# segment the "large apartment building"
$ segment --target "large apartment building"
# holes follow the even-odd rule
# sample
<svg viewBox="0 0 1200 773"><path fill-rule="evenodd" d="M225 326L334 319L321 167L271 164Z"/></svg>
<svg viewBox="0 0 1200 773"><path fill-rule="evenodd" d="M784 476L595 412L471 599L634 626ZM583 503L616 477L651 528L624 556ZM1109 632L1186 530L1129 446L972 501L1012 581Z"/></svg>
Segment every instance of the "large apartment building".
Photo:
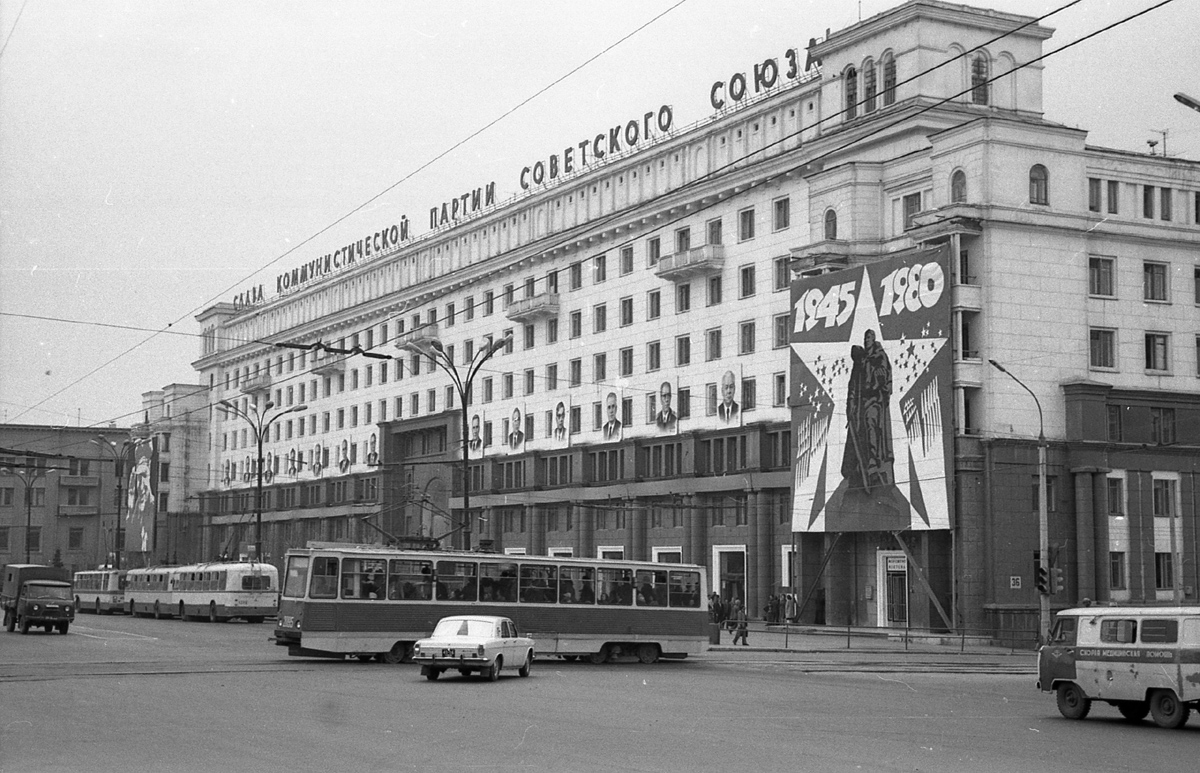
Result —
<svg viewBox="0 0 1200 773"><path fill-rule="evenodd" d="M429 232L407 239L407 225L385 228L279 278L275 295L255 292L197 315L206 332L195 368L208 393L204 549L261 542L269 561L312 539L370 541L419 536L498 551L694 562L707 566L712 589L761 610L772 594L797 593L807 621L1033 631L1037 623L1038 437L1046 437L1051 553L1067 580L1055 601L1193 599L1197 583L1195 472L1200 433L1200 164L1088 146L1085 132L1043 120L1040 56L1051 31L1026 17L928 0L912 0L774 61L747 82L713 84L714 115L692 127L673 127L669 107L651 112L529 171L527 192L499 204L483 189L433 213ZM925 315L900 324L908 278L909 310Z"/></svg>

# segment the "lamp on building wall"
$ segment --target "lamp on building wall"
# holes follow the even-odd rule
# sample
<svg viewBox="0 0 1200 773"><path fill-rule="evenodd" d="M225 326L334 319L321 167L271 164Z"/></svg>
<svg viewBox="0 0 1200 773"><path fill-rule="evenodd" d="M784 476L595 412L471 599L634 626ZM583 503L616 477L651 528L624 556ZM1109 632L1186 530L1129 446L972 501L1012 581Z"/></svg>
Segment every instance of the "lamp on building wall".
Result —
<svg viewBox="0 0 1200 773"><path fill-rule="evenodd" d="M1039 535L1039 575L1050 577L1047 483L1047 444L1044 432L1044 420L1042 408L1036 394L1023 382L993 359L988 359L989 363L998 370L1011 378L1033 397L1039 416L1038 461L1039 493L1038 497ZM1050 628L1050 605L1049 588L1039 588L1039 644L1047 641Z"/></svg>
<svg viewBox="0 0 1200 773"><path fill-rule="evenodd" d="M121 551L123 547L122 530L122 514L124 461L133 442L128 438L122 439L119 443L101 434L94 438L90 442L102 449L113 460L116 489L116 522L114 544L114 568L119 570L121 566Z"/></svg>
<svg viewBox="0 0 1200 773"><path fill-rule="evenodd" d="M449 375L459 397L461 413L462 440L461 465L462 470L464 523L463 530L463 546L466 551L471 549L471 526L469 464L470 439L469 434L468 399L474 378L484 363L510 343L511 338L506 336L495 341L475 354L466 367L465 377L458 369L439 339L435 337L413 337L399 343L398 347L427 357Z"/></svg>
<svg viewBox="0 0 1200 773"><path fill-rule="evenodd" d="M243 410L231 401L222 400L218 403L228 412L246 421L250 427L255 438L257 451L256 460L255 517L255 561L263 561L262 546L262 506L264 466L263 444L272 424L282 416L306 410L308 406L304 404L296 405L271 414L274 403L267 401L262 412L258 410L257 402L251 404L249 411Z"/></svg>

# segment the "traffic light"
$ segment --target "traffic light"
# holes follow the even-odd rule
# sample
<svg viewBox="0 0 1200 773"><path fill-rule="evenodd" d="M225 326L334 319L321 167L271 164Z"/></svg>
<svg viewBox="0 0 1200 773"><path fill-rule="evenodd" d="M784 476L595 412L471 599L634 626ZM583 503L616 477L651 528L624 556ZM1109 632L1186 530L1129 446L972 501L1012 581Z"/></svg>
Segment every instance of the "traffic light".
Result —
<svg viewBox="0 0 1200 773"><path fill-rule="evenodd" d="M1035 571L1035 584L1038 591L1043 594L1050 594L1050 586L1047 568L1040 562Z"/></svg>
<svg viewBox="0 0 1200 773"><path fill-rule="evenodd" d="M1060 567L1053 567L1051 570L1051 575L1050 594L1057 594L1065 589L1065 582L1063 569Z"/></svg>

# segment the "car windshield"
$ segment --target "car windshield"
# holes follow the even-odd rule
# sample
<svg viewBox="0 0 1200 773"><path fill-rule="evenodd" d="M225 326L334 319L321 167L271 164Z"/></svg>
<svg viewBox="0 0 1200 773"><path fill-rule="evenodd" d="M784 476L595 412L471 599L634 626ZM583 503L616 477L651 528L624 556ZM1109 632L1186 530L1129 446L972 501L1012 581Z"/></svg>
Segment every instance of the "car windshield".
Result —
<svg viewBox="0 0 1200 773"><path fill-rule="evenodd" d="M28 597L35 599L52 599L67 600L71 599L71 589L64 586L52 586L30 585L28 588Z"/></svg>
<svg viewBox="0 0 1200 773"><path fill-rule="evenodd" d="M433 636L441 638L470 636L475 637L490 637L494 629L494 624L489 621L477 620L449 619L440 621L435 628Z"/></svg>

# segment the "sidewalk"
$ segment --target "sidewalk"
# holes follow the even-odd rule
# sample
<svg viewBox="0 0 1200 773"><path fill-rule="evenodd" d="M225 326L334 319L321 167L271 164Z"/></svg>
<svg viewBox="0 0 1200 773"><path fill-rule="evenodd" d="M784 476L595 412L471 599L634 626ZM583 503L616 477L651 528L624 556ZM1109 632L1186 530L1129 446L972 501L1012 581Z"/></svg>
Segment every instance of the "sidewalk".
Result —
<svg viewBox="0 0 1200 773"><path fill-rule="evenodd" d="M805 626L768 625L751 621L749 625L747 646L732 644L734 632L720 629L719 642L713 641L710 651L753 650L771 652L822 653L868 652L875 654L892 654L983 655L993 657L1019 656L1028 658L1036 655L1032 641L1026 646L998 646L985 637L946 633L932 633L925 631L855 627Z"/></svg>

